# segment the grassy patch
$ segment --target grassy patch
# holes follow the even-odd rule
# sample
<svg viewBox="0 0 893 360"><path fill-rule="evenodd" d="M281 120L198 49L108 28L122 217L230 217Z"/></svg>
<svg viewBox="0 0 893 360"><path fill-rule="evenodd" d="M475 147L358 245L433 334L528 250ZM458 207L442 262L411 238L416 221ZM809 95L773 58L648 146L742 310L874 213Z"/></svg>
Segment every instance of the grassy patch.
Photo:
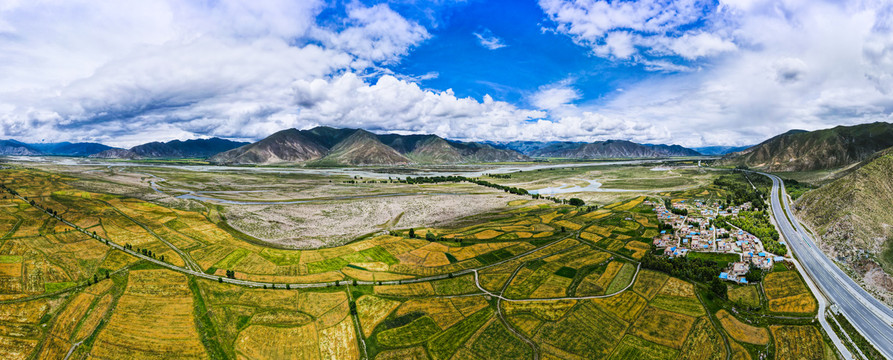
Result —
<svg viewBox="0 0 893 360"><path fill-rule="evenodd" d="M493 321L481 334L474 342L471 346L472 350L486 359L526 359L531 358L532 352L529 346L517 337L509 332L500 321Z"/></svg>
<svg viewBox="0 0 893 360"><path fill-rule="evenodd" d="M0 255L0 263L21 263L23 258L21 257L23 256L13 255Z"/></svg>
<svg viewBox="0 0 893 360"><path fill-rule="evenodd" d="M572 279L576 276L577 270L573 268L567 267L560 267L555 273L555 275L561 276L563 277Z"/></svg>
<svg viewBox="0 0 893 360"><path fill-rule="evenodd" d="M623 266L607 288L606 290L606 294L612 294L623 289L628 285L629 285L636 271L636 267L633 265L625 262Z"/></svg>
<svg viewBox="0 0 893 360"><path fill-rule="evenodd" d="M49 282L44 284L44 288L46 293L52 293L72 287L76 286L76 282Z"/></svg>

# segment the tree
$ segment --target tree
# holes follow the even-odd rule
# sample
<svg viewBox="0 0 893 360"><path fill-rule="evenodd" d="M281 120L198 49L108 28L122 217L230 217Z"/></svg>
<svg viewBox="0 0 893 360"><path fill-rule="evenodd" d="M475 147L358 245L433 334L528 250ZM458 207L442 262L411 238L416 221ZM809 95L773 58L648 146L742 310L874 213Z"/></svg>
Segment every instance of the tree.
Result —
<svg viewBox="0 0 893 360"><path fill-rule="evenodd" d="M110 275L108 270L106 270L105 273L105 278L108 279L109 279Z"/></svg>
<svg viewBox="0 0 893 360"><path fill-rule="evenodd" d="M413 228L410 228L408 234L409 238L415 238L415 233Z"/></svg>
<svg viewBox="0 0 893 360"><path fill-rule="evenodd" d="M425 236L427 241L436 241L437 239L437 237L433 232L429 231L427 231Z"/></svg>
<svg viewBox="0 0 893 360"><path fill-rule="evenodd" d="M99 279L98 281L98 277L95 273L93 277L93 282L96 283L98 283Z"/></svg>
<svg viewBox="0 0 893 360"><path fill-rule="evenodd" d="M289 284L285 284L285 288L288 290L290 290L290 285Z"/></svg>
<svg viewBox="0 0 893 360"><path fill-rule="evenodd" d="M585 205L585 203L582 199L576 198L572 198L569 200L569 204L573 206L581 206Z"/></svg>
<svg viewBox="0 0 893 360"><path fill-rule="evenodd" d="M222 278L218 277L218 281L219 283L223 283Z"/></svg>
<svg viewBox="0 0 893 360"><path fill-rule="evenodd" d="M160 259L161 261L165 261L165 256L163 255L161 255Z"/></svg>

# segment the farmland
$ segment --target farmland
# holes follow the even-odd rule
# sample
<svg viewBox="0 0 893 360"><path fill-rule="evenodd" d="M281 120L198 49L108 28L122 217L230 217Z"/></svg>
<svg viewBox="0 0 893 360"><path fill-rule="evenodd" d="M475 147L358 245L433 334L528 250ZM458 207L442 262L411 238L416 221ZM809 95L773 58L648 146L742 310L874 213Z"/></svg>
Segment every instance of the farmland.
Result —
<svg viewBox="0 0 893 360"><path fill-rule="evenodd" d="M0 223L9 225L0 244L0 358L60 358L70 351L73 358L322 359L398 358L456 359L575 358L720 359L728 353L726 342L743 341L745 354L756 356L761 352L751 345L764 343L775 354L807 354L789 339L809 339L823 345L816 327L804 321L750 326L727 312L738 303L760 299L757 286L729 289L728 299L712 296L704 284L639 267L639 260L648 253L659 222L643 196L628 196L600 206L573 206L499 192L472 184L426 184L422 187L387 181L350 183L345 177L282 175L279 186L270 175L232 176L149 168L139 169L167 179L164 190L210 191L223 198L240 201L252 196L248 189L267 189L254 199L280 201L316 197L312 212L345 210L332 198L366 192L373 194L412 193L393 197L457 197L456 201L433 200L453 207L486 200L490 205L470 208L471 216L445 211L438 221L421 221L429 213L409 214L426 203L408 206L404 215L389 213L371 226L339 233L331 238L311 236L293 241L278 241L310 233L288 230L288 236L249 229L236 213L255 205L228 205L173 197L163 191L143 191L152 177L125 170L87 169L1 169L2 183L20 195L0 198ZM771 310L786 314L796 313L809 289L782 285L794 277L769 274L763 286ZM317 225L324 229L344 220L339 215ZM269 216L268 210L259 210L266 221L300 221Z"/></svg>

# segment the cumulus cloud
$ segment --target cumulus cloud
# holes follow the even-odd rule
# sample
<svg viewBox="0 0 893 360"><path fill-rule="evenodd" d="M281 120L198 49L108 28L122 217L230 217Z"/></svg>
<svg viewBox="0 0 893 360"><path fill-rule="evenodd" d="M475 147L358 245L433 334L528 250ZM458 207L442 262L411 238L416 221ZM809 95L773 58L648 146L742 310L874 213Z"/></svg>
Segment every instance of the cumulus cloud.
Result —
<svg viewBox="0 0 893 360"><path fill-rule="evenodd" d="M656 0L628 1L585 0L539 0L540 6L555 26L549 29L568 35L577 43L591 48L594 54L602 57L643 62L642 56L679 56L686 59L693 60L735 50L737 46L728 34L722 35L717 31L707 32L699 29L705 26L710 28L722 19L713 1L705 0L664 1ZM663 66L659 70L667 70L671 67Z"/></svg>
<svg viewBox="0 0 893 360"><path fill-rule="evenodd" d="M496 50L507 46L502 39L494 35L489 29L485 29L484 31L480 32L474 32L473 35L477 38L480 45L490 50Z"/></svg>
<svg viewBox="0 0 893 360"><path fill-rule="evenodd" d="M550 84L542 87L536 92L531 95L529 100L531 104L537 108L545 110L562 108L566 107L574 101L581 98L580 92L571 85L572 80L565 80L555 84Z"/></svg>
<svg viewBox="0 0 893 360"><path fill-rule="evenodd" d="M286 1L250 2L228 0L209 3L172 1L126 3L75 1L60 3L29 2L7 3L0 9L1 36L0 40L0 111L0 135L33 141L39 138L103 141L113 145L127 146L144 141L211 135L241 138L258 138L295 123L298 110L293 101L291 86L296 80L320 78L348 71L377 71L379 65L397 62L410 48L429 37L424 27L404 18L383 4L367 7L357 4L348 5L345 22L338 29L317 25L316 18L326 5L321 1Z"/></svg>

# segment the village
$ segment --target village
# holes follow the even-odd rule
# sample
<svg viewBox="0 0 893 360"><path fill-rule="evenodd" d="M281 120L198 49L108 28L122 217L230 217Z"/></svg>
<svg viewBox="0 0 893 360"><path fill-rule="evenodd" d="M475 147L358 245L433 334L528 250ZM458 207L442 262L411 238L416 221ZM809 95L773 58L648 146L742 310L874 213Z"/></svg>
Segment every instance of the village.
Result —
<svg viewBox="0 0 893 360"><path fill-rule="evenodd" d="M730 228L714 227L714 221L718 216L735 217L741 211L745 211L751 209L751 204L747 203L737 206L724 207L716 201L708 204L698 200L678 200L668 203L647 201L653 207L662 225L659 235L652 240L656 248L663 249L664 256L673 257L683 257L693 252L731 253L739 255L740 260L729 264L728 268L719 275L720 279L744 284L748 283L745 276L752 266L766 270L771 269L775 263L785 261L784 257L767 252L759 238L733 225L726 225Z"/></svg>

